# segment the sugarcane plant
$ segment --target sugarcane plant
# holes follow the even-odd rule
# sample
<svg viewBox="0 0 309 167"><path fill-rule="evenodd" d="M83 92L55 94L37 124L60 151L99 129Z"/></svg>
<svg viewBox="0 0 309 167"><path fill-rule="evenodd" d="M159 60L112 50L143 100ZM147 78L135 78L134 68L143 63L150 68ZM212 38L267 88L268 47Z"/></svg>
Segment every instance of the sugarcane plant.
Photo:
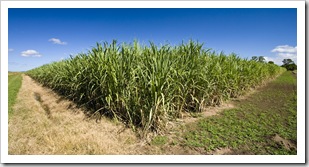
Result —
<svg viewBox="0 0 309 167"><path fill-rule="evenodd" d="M40 83L52 89L60 94L82 106L87 107L89 112L107 116L123 122L134 129L142 129L142 134L146 134L150 130L160 132L165 130L167 122L179 117L181 112L201 112L207 106L213 106L220 105L223 101L240 96L248 89L256 87L266 80L273 78L282 73L285 69L273 64L264 63L240 58L234 53L227 55L222 52L218 54L210 49L205 49L202 44L192 41L175 46L166 45L156 46L153 42L148 45L140 45L136 40L131 44L118 44L115 40L111 43L99 43L86 53L82 53L64 60L47 64L31 70L26 73Z"/></svg>

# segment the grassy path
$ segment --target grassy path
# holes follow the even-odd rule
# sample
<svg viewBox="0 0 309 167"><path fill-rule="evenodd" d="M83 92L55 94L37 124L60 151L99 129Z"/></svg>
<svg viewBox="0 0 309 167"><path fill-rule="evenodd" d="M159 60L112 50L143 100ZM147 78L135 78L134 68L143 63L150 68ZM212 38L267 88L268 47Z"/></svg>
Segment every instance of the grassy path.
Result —
<svg viewBox="0 0 309 167"><path fill-rule="evenodd" d="M8 80L8 106L9 114L13 113L12 112L12 107L15 103L17 95L18 92L21 86L22 82L22 77L20 73L9 73Z"/></svg>
<svg viewBox="0 0 309 167"><path fill-rule="evenodd" d="M199 149L202 152L210 152L216 150L219 148L229 148L229 154L296 154L297 136L297 127L296 118L297 114L296 99L296 77L290 72L285 72L285 73L269 84L265 87L261 88L249 98L242 100L238 100L233 102L236 107L235 109L227 110L216 116L205 119L202 119L196 123L186 126L186 132L184 135L184 145Z"/></svg>

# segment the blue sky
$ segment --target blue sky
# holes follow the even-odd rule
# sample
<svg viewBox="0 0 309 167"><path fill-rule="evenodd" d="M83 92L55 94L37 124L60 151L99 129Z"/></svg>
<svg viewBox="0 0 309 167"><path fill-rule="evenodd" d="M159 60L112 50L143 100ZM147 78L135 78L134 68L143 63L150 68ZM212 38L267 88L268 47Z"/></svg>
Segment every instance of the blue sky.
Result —
<svg viewBox="0 0 309 167"><path fill-rule="evenodd" d="M9 64L9 71L25 71L55 61L59 61L68 57L82 52L86 52L98 42L111 42L114 38L120 43L124 42L130 43L135 39L142 43L147 44L151 41L157 44L167 44L176 45L191 39L203 43L205 48L210 48L218 52L222 51L227 54L234 52L243 58L250 58L253 56L265 56L267 60L271 60L280 65L284 58L290 58L297 63L296 57L297 39L297 8L274 9L270 8L219 9L208 8L194 9L179 8L175 9L116 9L103 9L60 9L52 8L48 9L14 8L9 8L9 52L8 56Z"/></svg>

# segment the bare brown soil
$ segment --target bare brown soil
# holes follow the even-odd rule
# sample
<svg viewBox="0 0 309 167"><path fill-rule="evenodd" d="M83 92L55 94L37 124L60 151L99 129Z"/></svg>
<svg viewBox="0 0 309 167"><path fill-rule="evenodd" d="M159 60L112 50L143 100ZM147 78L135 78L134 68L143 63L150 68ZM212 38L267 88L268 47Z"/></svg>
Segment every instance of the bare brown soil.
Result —
<svg viewBox="0 0 309 167"><path fill-rule="evenodd" d="M292 142L281 137L277 134L276 134L273 138L274 141L278 144L282 146L286 149L289 150L294 149L296 150L297 148L296 147Z"/></svg>

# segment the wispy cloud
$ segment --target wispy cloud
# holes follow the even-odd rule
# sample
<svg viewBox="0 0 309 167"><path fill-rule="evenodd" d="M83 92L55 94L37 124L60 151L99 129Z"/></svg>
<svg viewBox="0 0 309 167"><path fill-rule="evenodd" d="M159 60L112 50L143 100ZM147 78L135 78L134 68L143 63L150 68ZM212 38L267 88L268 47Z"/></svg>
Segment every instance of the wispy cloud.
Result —
<svg viewBox="0 0 309 167"><path fill-rule="evenodd" d="M9 48L8 51L11 52L15 50L13 48Z"/></svg>
<svg viewBox="0 0 309 167"><path fill-rule="evenodd" d="M284 45L278 45L280 46L276 46L273 50L272 48L271 52L276 53L276 57L272 58L275 63L278 64L282 64L283 59L290 59L294 61L296 64L297 62L297 46L293 47L294 46Z"/></svg>
<svg viewBox="0 0 309 167"><path fill-rule="evenodd" d="M28 50L21 52L21 56L28 57L41 57L42 55L38 52L35 50Z"/></svg>
<svg viewBox="0 0 309 167"><path fill-rule="evenodd" d="M293 47L288 45L280 45L276 47L270 52L286 53L296 53L297 51L297 47Z"/></svg>
<svg viewBox="0 0 309 167"><path fill-rule="evenodd" d="M55 38L50 38L52 39L47 40L55 44L64 45L68 44L66 43L68 42L64 42L59 39Z"/></svg>

